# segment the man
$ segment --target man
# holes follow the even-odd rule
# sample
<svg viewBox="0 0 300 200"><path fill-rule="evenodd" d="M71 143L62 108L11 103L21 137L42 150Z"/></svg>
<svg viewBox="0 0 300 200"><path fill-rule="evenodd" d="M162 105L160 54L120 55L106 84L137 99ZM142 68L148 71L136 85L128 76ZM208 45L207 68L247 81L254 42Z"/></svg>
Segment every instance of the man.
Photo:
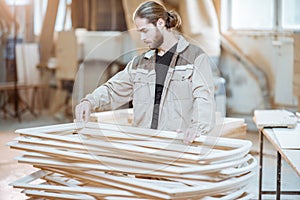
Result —
<svg viewBox="0 0 300 200"><path fill-rule="evenodd" d="M92 110L97 108L101 110L110 109L115 109L132 100L134 117L133 125L139 127L184 132L184 143L189 144L197 137L210 131L213 127L215 123L214 90L213 80L209 58L200 48L187 42L185 38L176 33L174 29L180 26L181 21L179 15L175 12L166 10L164 6L154 1L148 1L140 5L136 10L133 17L137 29L141 34L141 39L150 49L141 55L134 58L129 62L124 70L118 73L104 84L96 89L93 93L87 95L76 108L75 112L77 121L88 121L90 113Z"/></svg>

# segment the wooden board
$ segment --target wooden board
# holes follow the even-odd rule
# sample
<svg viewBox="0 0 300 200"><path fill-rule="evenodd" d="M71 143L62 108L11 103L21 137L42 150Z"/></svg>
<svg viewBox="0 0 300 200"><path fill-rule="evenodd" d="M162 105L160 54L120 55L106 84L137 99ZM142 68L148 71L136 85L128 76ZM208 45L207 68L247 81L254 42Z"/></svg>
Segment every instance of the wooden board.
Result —
<svg viewBox="0 0 300 200"><path fill-rule="evenodd" d="M56 55L57 59L56 74L56 78L59 80L73 80L75 79L78 68L78 62L77 55L78 57L77 48L77 41L76 36L74 31L62 31L58 33L58 36L56 44Z"/></svg>
<svg viewBox="0 0 300 200"><path fill-rule="evenodd" d="M244 139L246 134L247 129L247 125L245 124L245 120L242 118L219 117L217 121L218 122L216 126L214 132L220 132L215 134L218 135L222 137L228 137L233 138ZM131 126L132 125L133 117L133 109L121 109L117 110L91 113L91 118L89 119L93 122L105 123L121 125L127 126Z"/></svg>
<svg viewBox="0 0 300 200"><path fill-rule="evenodd" d="M46 67L48 63L48 59L52 56L53 56L53 38L55 27L56 18L59 4L59 0L50 0L52 1L48 1L46 13L44 17L39 43L40 49L40 66Z"/></svg>

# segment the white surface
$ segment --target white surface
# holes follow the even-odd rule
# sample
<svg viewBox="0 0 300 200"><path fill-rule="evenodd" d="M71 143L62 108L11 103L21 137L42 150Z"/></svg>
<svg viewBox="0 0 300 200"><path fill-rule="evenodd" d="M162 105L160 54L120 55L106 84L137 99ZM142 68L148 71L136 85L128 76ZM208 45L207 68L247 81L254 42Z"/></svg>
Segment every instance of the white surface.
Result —
<svg viewBox="0 0 300 200"><path fill-rule="evenodd" d="M268 128L269 129L264 129L263 133L271 143L276 150L277 151L281 154L282 158L291 166L299 177L300 177L300 170L299 172L300 164L300 151L299 149L283 148L280 145L278 138L276 137L274 129ZM289 141L287 145L291 145L291 143ZM295 139L299 140L299 137ZM292 130L290 129L285 129L288 130ZM300 179L299 180L300 182Z"/></svg>
<svg viewBox="0 0 300 200"><path fill-rule="evenodd" d="M293 74L294 76L293 70L294 66L293 49L293 38L281 37L274 41L272 41L273 49L273 53L272 55L273 59L271 59L271 63L274 68L275 76L274 84L275 86L274 90L275 98L274 97L275 103L286 105L294 105L296 100L294 95L293 94ZM276 41L280 43L280 45L273 45Z"/></svg>
<svg viewBox="0 0 300 200"><path fill-rule="evenodd" d="M24 43L20 44L16 44L16 57L17 73L18 83L23 84L29 85L32 84L38 84L41 82L40 79L40 73L37 67L37 66L39 62L39 47L37 43Z"/></svg>
<svg viewBox="0 0 300 200"><path fill-rule="evenodd" d="M300 125L298 124L295 129L278 128L274 128L273 130L276 137L281 148L286 149L300 149L300 142L299 137L300 139Z"/></svg>
<svg viewBox="0 0 300 200"><path fill-rule="evenodd" d="M285 110L255 110L254 113L257 128L274 127L283 127L294 128L297 124L298 119L297 118L293 113Z"/></svg>

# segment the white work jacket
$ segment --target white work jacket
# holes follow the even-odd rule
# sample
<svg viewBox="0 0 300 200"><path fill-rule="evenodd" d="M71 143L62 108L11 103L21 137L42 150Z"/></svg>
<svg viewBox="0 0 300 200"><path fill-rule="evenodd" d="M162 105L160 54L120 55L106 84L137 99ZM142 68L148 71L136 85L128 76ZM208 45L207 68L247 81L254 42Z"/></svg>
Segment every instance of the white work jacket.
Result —
<svg viewBox="0 0 300 200"><path fill-rule="evenodd" d="M175 131L178 129L185 130L188 128L197 128L201 134L206 133L212 129L215 124L214 84L212 75L211 62L206 54L198 47L189 43L180 35L176 51L171 61L166 77L160 103L158 125L158 129ZM88 100L92 105L94 109L107 110L116 109L132 100L133 106L133 125L139 127L150 128L153 112L155 92L155 82L156 78L155 67L155 50L151 50L143 54L134 58L129 62L124 70L118 73L101 86L86 96L84 100Z"/></svg>

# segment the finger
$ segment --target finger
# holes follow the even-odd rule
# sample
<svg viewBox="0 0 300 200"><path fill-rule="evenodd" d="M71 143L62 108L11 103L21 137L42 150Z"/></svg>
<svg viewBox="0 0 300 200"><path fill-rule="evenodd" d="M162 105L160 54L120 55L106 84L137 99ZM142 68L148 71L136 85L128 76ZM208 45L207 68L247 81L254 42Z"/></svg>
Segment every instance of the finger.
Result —
<svg viewBox="0 0 300 200"><path fill-rule="evenodd" d="M78 120L77 118L78 122L84 122L84 117L83 119L84 115L83 117L84 113L84 105L82 104L81 103L78 107Z"/></svg>
<svg viewBox="0 0 300 200"><path fill-rule="evenodd" d="M76 121L79 121L80 119L80 105L77 105L75 109L75 115Z"/></svg>
<svg viewBox="0 0 300 200"><path fill-rule="evenodd" d="M82 119L82 109L81 105L77 105L79 106L76 106L75 111L76 119L74 120L76 127L76 129L80 129L84 127Z"/></svg>
<svg viewBox="0 0 300 200"><path fill-rule="evenodd" d="M184 135L184 144L187 144L188 146L189 142L189 136L190 138L189 134L190 136L190 131L188 130L187 129Z"/></svg>
<svg viewBox="0 0 300 200"><path fill-rule="evenodd" d="M90 114L90 110L87 106L87 108L85 108L85 112L84 121L86 124L89 120Z"/></svg>
<svg viewBox="0 0 300 200"><path fill-rule="evenodd" d="M190 133L190 135L189 142L192 143L195 139L197 135L197 134L194 130L191 135Z"/></svg>
<svg viewBox="0 0 300 200"><path fill-rule="evenodd" d="M78 121L81 122L83 121L83 110L82 105L79 105L78 114Z"/></svg>
<svg viewBox="0 0 300 200"><path fill-rule="evenodd" d="M186 134L185 143L189 145L195 140L196 136L196 131L189 129L186 131Z"/></svg>
<svg viewBox="0 0 300 200"><path fill-rule="evenodd" d="M187 144L190 145L194 140L193 133L191 133L190 132L189 137L187 140Z"/></svg>

